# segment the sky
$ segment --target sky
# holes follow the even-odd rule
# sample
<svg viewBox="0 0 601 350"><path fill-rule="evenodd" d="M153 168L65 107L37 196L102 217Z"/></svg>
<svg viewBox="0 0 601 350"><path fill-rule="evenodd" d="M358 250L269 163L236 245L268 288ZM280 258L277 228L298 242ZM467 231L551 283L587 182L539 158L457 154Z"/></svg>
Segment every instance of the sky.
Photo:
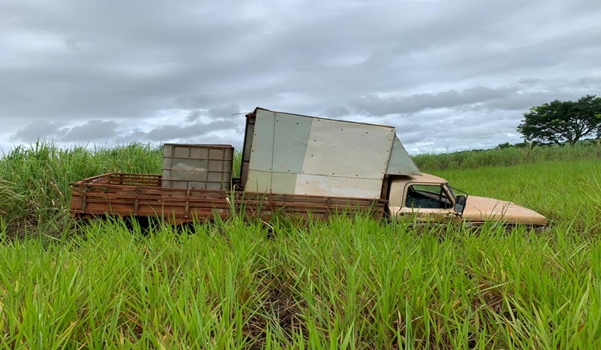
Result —
<svg viewBox="0 0 601 350"><path fill-rule="evenodd" d="M0 146L5 154L18 145L29 145L37 140L51 141L60 146L112 147L137 142L159 146L163 143L226 143L240 149L243 139L244 115L260 107L284 112L396 126L397 134L410 154L434 153L491 148L505 142L516 143L523 141L515 129L530 107L555 100L575 100L587 94L601 96L601 0L439 0L393 1L369 0L204 1L109 0L97 1L63 0L0 0Z"/></svg>

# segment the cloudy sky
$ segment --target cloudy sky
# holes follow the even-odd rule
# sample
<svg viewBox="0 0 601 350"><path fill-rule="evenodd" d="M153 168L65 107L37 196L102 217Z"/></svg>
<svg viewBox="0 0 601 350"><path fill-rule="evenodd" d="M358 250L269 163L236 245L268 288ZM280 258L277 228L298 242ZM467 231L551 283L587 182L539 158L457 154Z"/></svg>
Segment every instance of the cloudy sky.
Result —
<svg viewBox="0 0 601 350"><path fill-rule="evenodd" d="M571 101L587 94L601 95L601 1L597 0L399 0L295 0L277 1L181 0L177 1L127 0L82 1L78 0L0 0L0 146L5 153L17 145L47 139L62 146L85 145L110 146L135 142L158 144L165 142L242 144L243 115L258 106L293 113L394 125L402 142L411 154L495 147L498 143L522 141L515 129L529 107L556 99Z"/></svg>

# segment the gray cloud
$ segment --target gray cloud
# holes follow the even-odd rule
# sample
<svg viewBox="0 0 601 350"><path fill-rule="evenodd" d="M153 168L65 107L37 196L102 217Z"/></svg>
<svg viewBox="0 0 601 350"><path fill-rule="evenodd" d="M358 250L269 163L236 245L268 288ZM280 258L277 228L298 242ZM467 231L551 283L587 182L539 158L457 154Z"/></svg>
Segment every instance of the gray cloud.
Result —
<svg viewBox="0 0 601 350"><path fill-rule="evenodd" d="M215 118L215 117L219 117L230 118L233 116L238 115L240 114L240 110L238 105L236 104L229 104L231 105L215 107L208 110L208 115Z"/></svg>
<svg viewBox="0 0 601 350"><path fill-rule="evenodd" d="M201 112L197 110L192 110L186 117L186 122L193 122L198 120L202 115L202 113Z"/></svg>
<svg viewBox="0 0 601 350"><path fill-rule="evenodd" d="M584 77L579 79L578 79L575 85L582 88L593 88L597 90L597 91L601 91L601 77Z"/></svg>
<svg viewBox="0 0 601 350"><path fill-rule="evenodd" d="M189 140L194 143L208 143L204 138L207 134L217 132L224 130L236 129L240 123L240 120L228 119L219 119L207 124L199 122L187 125L165 125L157 127L147 132L137 132L137 138L155 142L162 142L176 140Z"/></svg>
<svg viewBox="0 0 601 350"><path fill-rule="evenodd" d="M210 95L204 94L200 94L196 95L192 95L178 98L175 101L175 103L183 108L189 109L202 108L206 108L212 106L217 100L216 98Z"/></svg>
<svg viewBox="0 0 601 350"><path fill-rule="evenodd" d="M62 136L65 132L64 128L64 123L57 122L53 122L41 120L37 120L18 130L18 131L9 138L12 140L17 141L34 142L41 139L51 139Z"/></svg>
<svg viewBox="0 0 601 350"><path fill-rule="evenodd" d="M83 125L74 126L67 131L59 140L63 142L90 142L100 140L104 140L112 138L117 133L118 124L114 121L91 120Z"/></svg>
<svg viewBox="0 0 601 350"><path fill-rule="evenodd" d="M509 89L492 89L478 86L460 91L450 90L434 94L415 94L404 97L395 97L381 98L376 95L371 95L350 99L348 103L358 113L372 115L402 114L413 113L427 109L450 108L461 106L477 104L496 99L504 99L512 91Z"/></svg>
<svg viewBox="0 0 601 350"><path fill-rule="evenodd" d="M601 89L601 70L598 63L601 52L601 8L597 0L548 0L488 2L472 0L392 2L388 1L304 0L282 3L270 3L227 0L219 2L182 0L176 5L138 0L93 2L61 0L50 2L0 4L0 77L0 118L6 125L0 139L22 142L47 134L66 143L87 140L154 140L210 138L236 143L244 123L234 115L251 111L257 106L296 113L399 125L416 124L433 131L419 140L419 130L406 134L414 149L444 149L451 141L444 138L450 124L463 134L457 148L471 140L480 145L483 131L452 124L459 116L469 116L472 125L485 125L495 133L486 137L492 145L505 142L528 107L556 99L575 99L586 94L598 94ZM501 119L490 120L492 114Z"/></svg>
<svg viewBox="0 0 601 350"><path fill-rule="evenodd" d="M345 106L335 105L327 108L322 114L326 116L334 118L343 116L348 115L351 113L351 109Z"/></svg>

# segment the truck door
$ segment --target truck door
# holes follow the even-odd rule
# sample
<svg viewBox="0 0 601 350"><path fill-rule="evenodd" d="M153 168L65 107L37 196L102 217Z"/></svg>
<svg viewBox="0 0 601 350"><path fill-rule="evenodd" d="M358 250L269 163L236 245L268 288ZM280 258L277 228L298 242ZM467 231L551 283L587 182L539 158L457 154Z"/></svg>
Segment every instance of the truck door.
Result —
<svg viewBox="0 0 601 350"><path fill-rule="evenodd" d="M402 217L407 216L411 217L420 222L445 222L451 220L456 216L453 215L453 202L452 198L444 186L436 184L410 184L406 184L402 205L399 211L398 215Z"/></svg>

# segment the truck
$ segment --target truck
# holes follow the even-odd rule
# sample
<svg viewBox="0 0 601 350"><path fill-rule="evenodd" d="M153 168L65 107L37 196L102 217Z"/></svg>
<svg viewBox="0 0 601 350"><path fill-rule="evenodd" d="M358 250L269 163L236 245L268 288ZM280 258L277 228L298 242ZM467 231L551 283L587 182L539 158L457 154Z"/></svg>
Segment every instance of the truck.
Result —
<svg viewBox="0 0 601 350"><path fill-rule="evenodd" d="M545 226L549 222L543 215L511 202L470 195L451 186L445 179L421 172L417 167L398 138L394 127L286 113L257 107L254 111L246 115L246 124L238 178L233 177L234 149L229 145L199 144L164 144L163 173L159 175L112 173L95 176L72 183L71 214L77 218L87 219L103 216L158 218L174 224L211 221L239 216L268 220L277 215L308 219L326 219L333 215L368 215L376 219L387 219L391 221L409 220L415 223L442 224L452 222L478 226L490 221L513 225Z"/></svg>

